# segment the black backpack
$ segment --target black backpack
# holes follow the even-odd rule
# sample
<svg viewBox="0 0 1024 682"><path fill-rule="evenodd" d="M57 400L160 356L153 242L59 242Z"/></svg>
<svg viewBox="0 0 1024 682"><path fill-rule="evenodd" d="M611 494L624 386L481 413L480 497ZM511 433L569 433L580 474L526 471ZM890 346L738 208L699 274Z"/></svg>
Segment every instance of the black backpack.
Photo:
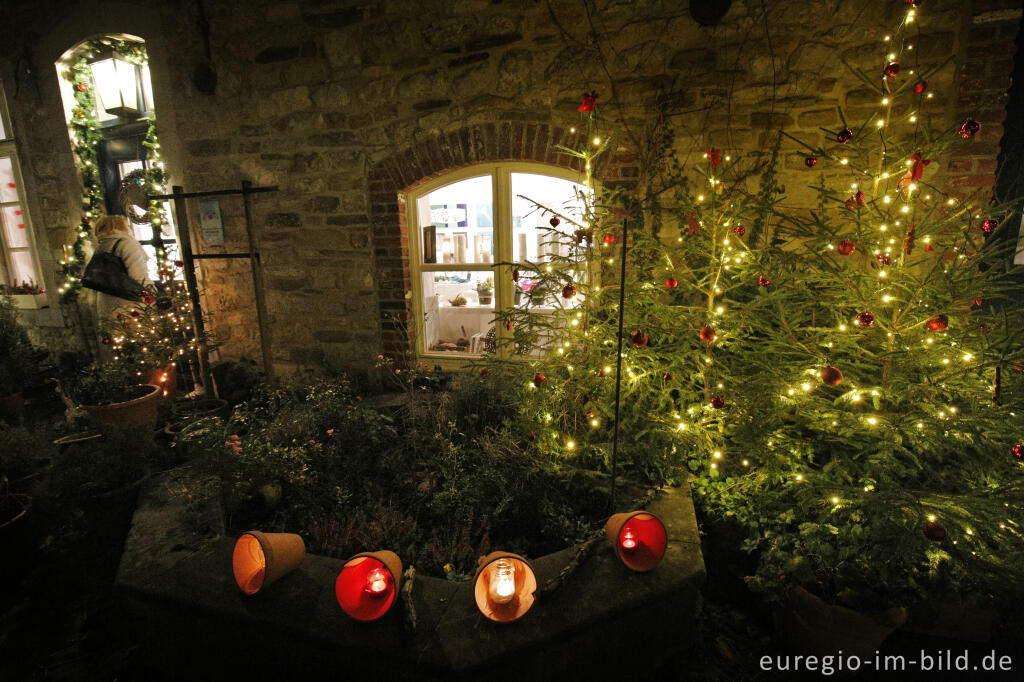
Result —
<svg viewBox="0 0 1024 682"><path fill-rule="evenodd" d="M130 301L137 301L141 299L143 288L141 284L129 276L126 266L122 258L114 253L121 240L119 238L110 252L102 251L96 251L85 268L82 278L82 286L110 295Z"/></svg>

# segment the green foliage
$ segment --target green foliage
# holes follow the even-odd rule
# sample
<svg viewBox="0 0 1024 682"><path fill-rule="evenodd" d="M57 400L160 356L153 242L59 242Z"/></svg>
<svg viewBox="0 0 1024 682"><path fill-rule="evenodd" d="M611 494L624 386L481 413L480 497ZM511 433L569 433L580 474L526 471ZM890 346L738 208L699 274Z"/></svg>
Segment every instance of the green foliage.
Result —
<svg viewBox="0 0 1024 682"><path fill-rule="evenodd" d="M8 296L0 296L0 398L18 392L23 388L33 372L33 348L26 332L21 323L16 309Z"/></svg>
<svg viewBox="0 0 1024 682"><path fill-rule="evenodd" d="M537 210L562 216L563 230L553 229L549 239L566 243L577 227L585 232L549 262L516 265L533 282L526 303L500 318L514 329L487 366L515 385L523 432L536 434L537 450L571 468L609 472L613 438L620 285L626 294L617 471L632 479L659 485L692 472L695 497L709 515L737 519L748 531L747 547L761 562L750 584L773 599L797 583L822 596L852 604L907 604L953 594L984 600L1017 595L1024 583L1024 537L1020 526L1024 465L1011 452L1020 439L1024 357L1019 340L1024 322L1013 312L1009 252L984 238L981 219L1010 214L1008 207L977 208L975 199L954 199L923 179L910 189L914 152L938 160L958 139L954 132L893 124L878 136L859 135L851 144L808 148L835 172L820 175L816 210L782 211L775 166L781 156L778 144L755 184L748 165L714 149L689 169L670 157L659 162L665 186L654 193L585 196L584 220L569 227L556 206ZM524 362L512 359L511 344L544 349ZM624 218L630 228L624 281L619 274ZM946 537L929 539L925 525L933 517ZM565 284L572 283L582 302L561 297ZM589 169L598 152L579 151ZM852 254L839 252L846 239L856 246Z"/></svg>
<svg viewBox="0 0 1024 682"><path fill-rule="evenodd" d="M103 437L71 445L54 457L54 465L51 483L56 499L75 501L120 489L138 482L161 464L162 454L145 428L123 429L106 426L101 429Z"/></svg>
<svg viewBox="0 0 1024 682"><path fill-rule="evenodd" d="M366 403L344 379L260 389L226 424L214 419L197 421L179 435L176 445L196 457L196 465L220 476L230 526L241 529L254 524L267 529L305 529L312 550L343 558L367 549L390 548L418 567L436 575L458 576L472 572L477 558L494 545L535 556L561 547L592 529L606 513L606 497L593 480L564 470L508 426L519 410L507 385L490 377L456 376L448 389L429 391L426 384L412 376L403 405L386 409Z"/></svg>
<svg viewBox="0 0 1024 682"><path fill-rule="evenodd" d="M139 375L138 371L124 363L114 362L92 364L70 377L64 378L64 389L75 402L81 405L103 405L127 401L147 394L150 390L139 385L145 378Z"/></svg>
<svg viewBox="0 0 1024 682"><path fill-rule="evenodd" d="M0 424L0 478L6 479L13 485L20 480L35 474L39 468L55 455L55 448L50 440L43 437L37 432L18 426L10 427Z"/></svg>

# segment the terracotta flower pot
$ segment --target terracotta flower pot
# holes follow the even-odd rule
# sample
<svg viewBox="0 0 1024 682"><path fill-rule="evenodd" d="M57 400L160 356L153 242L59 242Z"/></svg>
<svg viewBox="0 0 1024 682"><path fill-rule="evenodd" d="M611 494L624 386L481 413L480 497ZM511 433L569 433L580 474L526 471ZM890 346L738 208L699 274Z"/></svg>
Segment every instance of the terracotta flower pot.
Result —
<svg viewBox="0 0 1024 682"><path fill-rule="evenodd" d="M908 614L906 608L891 608L877 615L869 615L846 607L829 604L799 586L790 589L787 601L773 610L776 631L780 637L798 651L810 654L833 654L837 651L866 658L871 657L888 635L906 622Z"/></svg>
<svg viewBox="0 0 1024 682"><path fill-rule="evenodd" d="M82 409L98 422L123 427L146 425L155 427L160 396L160 386L147 384L143 386L150 390L144 395L128 401L103 405L81 405Z"/></svg>
<svg viewBox="0 0 1024 682"><path fill-rule="evenodd" d="M202 398L194 400L175 400L174 409L177 421L191 421L204 417L215 416L227 419L231 414L231 407L226 400L216 398Z"/></svg>

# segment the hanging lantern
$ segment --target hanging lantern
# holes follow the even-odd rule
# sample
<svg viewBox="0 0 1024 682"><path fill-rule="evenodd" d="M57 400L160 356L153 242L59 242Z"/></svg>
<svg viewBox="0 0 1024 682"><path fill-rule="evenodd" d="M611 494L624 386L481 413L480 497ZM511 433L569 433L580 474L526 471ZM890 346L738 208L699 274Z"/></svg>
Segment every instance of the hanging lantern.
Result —
<svg viewBox="0 0 1024 682"><path fill-rule="evenodd" d="M96 86L99 105L110 115L126 118L136 118L141 110L140 101L140 88L139 67L125 59L113 51L108 51L88 61Z"/></svg>
<svg viewBox="0 0 1024 682"><path fill-rule="evenodd" d="M523 616L533 605L537 588L537 579L531 566L523 557L510 553L497 551L481 558L474 582L474 593L477 606L481 613L492 621L503 623L512 622Z"/></svg>
<svg viewBox="0 0 1024 682"><path fill-rule="evenodd" d="M663 558L667 545L667 532L661 521L654 515L645 511L632 511L613 515L606 524L605 533L617 556L626 566L637 572L645 572L654 568Z"/></svg>
<svg viewBox="0 0 1024 682"><path fill-rule="evenodd" d="M237 539L233 554L233 570L236 583L243 593L252 596L299 566L305 554L305 544L298 534L284 533L264 533L257 531L248 531Z"/></svg>
<svg viewBox="0 0 1024 682"><path fill-rule="evenodd" d="M364 621L373 621L386 614L395 601L400 585L402 573L402 564L398 555L391 551L383 550L378 552L358 554L347 561L336 579L335 592L338 603L347 614L357 620Z"/></svg>

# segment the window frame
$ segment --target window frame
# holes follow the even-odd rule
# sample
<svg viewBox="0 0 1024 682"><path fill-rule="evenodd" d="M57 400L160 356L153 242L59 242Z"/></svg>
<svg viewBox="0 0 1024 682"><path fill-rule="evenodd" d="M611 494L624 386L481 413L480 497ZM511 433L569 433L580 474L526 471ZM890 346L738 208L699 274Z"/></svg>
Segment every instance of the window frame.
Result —
<svg viewBox="0 0 1024 682"><path fill-rule="evenodd" d="M4 278L8 286L16 287L20 282L15 281L12 253L25 251L29 253L35 273L34 285L46 291L45 274L42 269L26 192L12 124L8 109L4 84L0 81L0 116L5 137L0 137L0 156L10 158L13 176L16 183L17 202L0 202L0 209L9 205L18 205L22 213L27 245L22 247L10 247L7 242L6 233L0 229L0 256ZM26 307L35 308L46 304L47 293L32 295L32 304Z"/></svg>
<svg viewBox="0 0 1024 682"><path fill-rule="evenodd" d="M581 186L585 184L580 171L549 164L520 161L502 161L470 165L452 170L426 180L403 193L400 200L404 205L409 248L408 262L410 275L413 321L413 352L419 362L451 368L457 368L481 359L482 354L460 353L427 350L423 331L424 315L422 274L428 272L443 272L452 270L494 272L494 311L496 315L501 311L510 309L514 302L512 271L513 238L511 181L513 173L527 173L547 176L569 181ZM494 263L423 263L422 241L418 207L418 200L434 191L463 180L487 176L491 178L493 213L493 233ZM513 335L501 325L494 325L498 352L503 357L509 357L509 341Z"/></svg>

